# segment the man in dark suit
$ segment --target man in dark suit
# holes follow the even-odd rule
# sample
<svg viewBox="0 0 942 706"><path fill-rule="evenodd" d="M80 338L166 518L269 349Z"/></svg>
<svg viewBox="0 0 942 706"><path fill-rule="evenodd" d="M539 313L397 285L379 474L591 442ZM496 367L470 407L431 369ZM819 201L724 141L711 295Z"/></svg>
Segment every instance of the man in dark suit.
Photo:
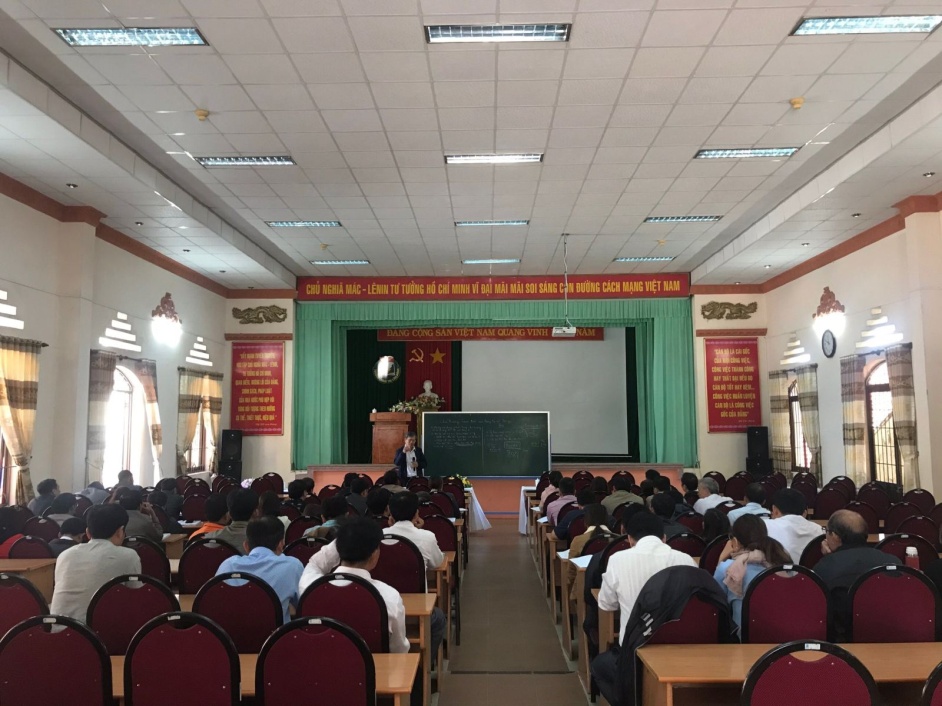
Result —
<svg viewBox="0 0 942 706"><path fill-rule="evenodd" d="M423 452L416 444L417 439L416 433L410 431L405 434L403 447L397 450L393 463L398 467L400 483L403 487L407 487L407 483L410 478L423 476L427 463Z"/></svg>

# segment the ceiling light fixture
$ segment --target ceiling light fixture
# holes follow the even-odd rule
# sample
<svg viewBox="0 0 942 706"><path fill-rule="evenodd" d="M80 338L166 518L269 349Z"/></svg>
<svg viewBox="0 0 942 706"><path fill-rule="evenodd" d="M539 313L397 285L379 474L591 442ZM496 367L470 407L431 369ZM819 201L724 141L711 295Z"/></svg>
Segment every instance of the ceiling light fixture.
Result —
<svg viewBox="0 0 942 706"><path fill-rule="evenodd" d="M687 216L654 216L645 218L643 223L677 223L700 222L715 222L720 220L723 216L713 215L703 216L689 215Z"/></svg>
<svg viewBox="0 0 942 706"><path fill-rule="evenodd" d="M296 221L266 221L266 225L273 228L330 227L341 227L341 221L321 221L300 220Z"/></svg>
<svg viewBox="0 0 942 706"><path fill-rule="evenodd" d="M310 261L312 265L319 266L347 266L370 265L370 260L358 260L354 259L352 260L320 260Z"/></svg>
<svg viewBox="0 0 942 706"><path fill-rule="evenodd" d="M675 257L665 256L645 256L641 257L619 257L614 259L613 262L627 263L648 262L653 262L672 261Z"/></svg>
<svg viewBox="0 0 942 706"><path fill-rule="evenodd" d="M767 265L769 264L765 265L764 264L764 269L771 269L771 265Z"/></svg>
<svg viewBox="0 0 942 706"><path fill-rule="evenodd" d="M934 177L936 173L934 171L924 172L923 175L924 177L929 178Z"/></svg>
<svg viewBox="0 0 942 706"><path fill-rule="evenodd" d="M808 242L805 242L801 243L802 247L807 247L811 244Z"/></svg>
<svg viewBox="0 0 942 706"><path fill-rule="evenodd" d="M69 45L75 47L107 46L207 46L208 43L199 30L193 27L173 28L57 28L52 30Z"/></svg>
<svg viewBox="0 0 942 706"><path fill-rule="evenodd" d="M760 158L788 158L800 149L796 147L775 147L773 148L726 148L704 149L699 150L694 156L695 159L737 159Z"/></svg>
<svg viewBox="0 0 942 706"><path fill-rule="evenodd" d="M863 215L861 213L858 212L856 213L851 214L852 219L853 218L859 218Z"/></svg>
<svg viewBox="0 0 942 706"><path fill-rule="evenodd" d="M740 281L736 281L735 280L734 285L741 285L741 282Z"/></svg>
<svg viewBox="0 0 942 706"><path fill-rule="evenodd" d="M296 164L292 157L286 155L284 156L203 156L194 158L198 163L205 167L255 167L278 166L295 166Z"/></svg>
<svg viewBox="0 0 942 706"><path fill-rule="evenodd" d="M455 221L455 227L467 227L482 226L486 227L509 226L526 226L529 224L529 220L481 220L477 221Z"/></svg>
<svg viewBox="0 0 942 706"><path fill-rule="evenodd" d="M467 154L445 155L445 160L446 164L504 164L527 163L538 163L542 161L544 155L541 153L523 153L521 154Z"/></svg>
<svg viewBox="0 0 942 706"><path fill-rule="evenodd" d="M78 188L78 185L74 183L66 183L67 188L72 189L74 189Z"/></svg>
<svg viewBox="0 0 942 706"><path fill-rule="evenodd" d="M135 226L139 226L139 227L144 225L143 221L135 221L134 224Z"/></svg>
<svg viewBox="0 0 942 706"><path fill-rule="evenodd" d="M493 259L471 259L463 260L462 263L466 265L481 265L488 264L486 265L501 264L515 264L520 262L520 258L497 258Z"/></svg>
<svg viewBox="0 0 942 706"><path fill-rule="evenodd" d="M427 43L483 43L506 42L565 42L569 40L571 31L571 24L518 24L496 25L438 25L424 26Z"/></svg>
<svg viewBox="0 0 942 706"><path fill-rule="evenodd" d="M794 36L896 33L931 33L942 21L942 15L911 15L909 16L876 16L803 18L791 33Z"/></svg>

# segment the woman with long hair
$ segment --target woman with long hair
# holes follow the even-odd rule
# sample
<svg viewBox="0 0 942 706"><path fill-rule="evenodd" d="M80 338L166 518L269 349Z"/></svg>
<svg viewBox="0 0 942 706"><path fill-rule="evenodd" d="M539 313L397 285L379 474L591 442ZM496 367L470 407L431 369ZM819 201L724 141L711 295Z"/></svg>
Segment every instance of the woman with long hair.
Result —
<svg viewBox="0 0 942 706"><path fill-rule="evenodd" d="M717 537L729 535L730 531L730 523L725 513L720 510L715 508L710 508L704 515L704 527L702 537L708 544Z"/></svg>

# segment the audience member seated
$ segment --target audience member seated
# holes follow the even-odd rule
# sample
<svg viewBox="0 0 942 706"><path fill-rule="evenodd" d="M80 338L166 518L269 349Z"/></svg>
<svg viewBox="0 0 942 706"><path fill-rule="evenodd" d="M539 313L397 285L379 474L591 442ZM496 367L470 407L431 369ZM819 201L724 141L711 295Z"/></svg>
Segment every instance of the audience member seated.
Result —
<svg viewBox="0 0 942 706"><path fill-rule="evenodd" d="M172 520L179 520L181 514L184 497L178 493L176 479L174 478L164 478L157 483L155 490L160 491L166 494L166 504L162 506L168 516ZM154 504L152 497L148 495L148 501Z"/></svg>
<svg viewBox="0 0 942 706"><path fill-rule="evenodd" d="M595 476L589 486L594 493L606 497L609 492L607 480L601 476Z"/></svg>
<svg viewBox="0 0 942 706"><path fill-rule="evenodd" d="M751 483L746 486L745 493L745 497L748 502L743 507L735 509L727 514L730 523L734 525L737 519L746 514L751 514L758 515L769 514L769 510L763 506L766 500L766 495L764 487L758 483Z"/></svg>
<svg viewBox="0 0 942 706"><path fill-rule="evenodd" d="M559 491L559 484L563 477L562 472L553 470L549 473L549 484L543 491L540 498L540 506L543 507L547 498L553 493Z"/></svg>
<svg viewBox="0 0 942 706"><path fill-rule="evenodd" d="M350 493L345 498L348 505L352 506L360 516L366 516L368 509L366 503L366 496L371 487L369 480L357 476L351 483L350 488Z"/></svg>
<svg viewBox="0 0 942 706"><path fill-rule="evenodd" d="M844 637L850 624L851 608L848 599L849 589L860 576L870 569L880 566L902 564L897 557L876 549L867 545L868 527L866 520L856 512L849 510L838 510L831 515L827 524L825 539L821 546L823 557L814 565L814 570L827 586L830 595L834 627L838 637ZM927 568L926 575L932 578L931 573L935 562Z"/></svg>
<svg viewBox="0 0 942 706"><path fill-rule="evenodd" d="M337 530L336 548L340 559L340 566L335 569L333 573L343 573L356 576L370 582L384 600L387 610L389 637L389 648L391 653L407 653L410 647L406 632L405 608L401 596L396 589L381 581L373 579L370 573L375 567L379 559L380 545L383 535L382 529L374 522L367 518L352 518ZM312 583L323 575L313 563L309 563L304 569L298 590L301 595ZM437 645L433 645L433 650L437 651Z"/></svg>
<svg viewBox="0 0 942 706"><path fill-rule="evenodd" d="M682 491L685 493L696 492L698 491L699 479L697 475L691 472L684 472L681 476L681 481Z"/></svg>
<svg viewBox="0 0 942 706"><path fill-rule="evenodd" d="M304 496L305 498L313 495L315 491L315 482L313 478L309 476L305 476L305 477L298 479L303 485L305 495Z"/></svg>
<svg viewBox="0 0 942 706"><path fill-rule="evenodd" d="M86 497L88 497L91 502L96 505L104 503L108 499L109 493L104 488L102 484L98 481L94 481L89 483L87 487L79 493Z"/></svg>
<svg viewBox="0 0 942 706"><path fill-rule="evenodd" d="M431 491L444 492L459 508L460 506L459 501L452 492L443 490L444 484L443 480L441 476L437 476L429 478L429 486Z"/></svg>
<svg viewBox="0 0 942 706"><path fill-rule="evenodd" d="M711 478L704 478L699 481L697 490L699 497L693 507L694 511L704 516L708 509L716 508L719 504L729 501L730 499L720 494L719 487L716 481Z"/></svg>
<svg viewBox="0 0 942 706"><path fill-rule="evenodd" d="M373 487L367 495L366 500L368 511L368 516L376 522L382 528L388 527L389 513L388 504L393 494L383 487Z"/></svg>
<svg viewBox="0 0 942 706"><path fill-rule="evenodd" d="M661 518L664 525L665 538L670 539L673 537L690 531L688 528L672 519L675 507L674 498L667 492L657 493L651 498L651 508L654 514Z"/></svg>
<svg viewBox="0 0 942 706"><path fill-rule="evenodd" d="M109 580L125 574L140 574L141 562L139 555L132 549L121 546L126 536L125 527L129 521L128 512L119 504L104 504L91 507L87 514L87 531L90 541L73 547L59 556L55 565L54 591L50 609L52 614L70 617L84 623L90 601L96 591Z"/></svg>
<svg viewBox="0 0 942 706"><path fill-rule="evenodd" d="M305 531L304 536L309 537L316 537L330 539L334 538L339 527L345 520L348 508L347 497L338 494L328 499L323 506L322 516L324 520L322 524L315 527L310 527Z"/></svg>
<svg viewBox="0 0 942 706"><path fill-rule="evenodd" d="M285 527L278 518L270 515L264 515L248 521L245 528L245 539L241 548L245 552L244 556L229 557L221 563L216 573L244 572L262 580L272 588L281 602L285 622L290 621L289 606L297 607L299 596L299 585L304 567L298 559L283 554L285 533Z"/></svg>
<svg viewBox="0 0 942 706"><path fill-rule="evenodd" d="M352 484L359 478L359 474L355 472L349 472L345 474L341 484L341 490L338 494L346 497L351 492Z"/></svg>
<svg viewBox="0 0 942 706"><path fill-rule="evenodd" d="M386 472L383 477L383 487L387 489L390 493L398 493L405 492L406 488L402 487L399 483L400 483L399 473L398 469L394 468Z"/></svg>
<svg viewBox="0 0 942 706"><path fill-rule="evenodd" d="M189 535L189 541L210 533L216 532L225 528L229 522L228 515L228 508L226 496L214 493L208 496L205 501L204 508L204 514L205 518L202 525Z"/></svg>
<svg viewBox="0 0 942 706"><path fill-rule="evenodd" d="M134 480L133 473L129 470L123 470L118 473L118 479L115 487L118 488L126 487L135 490L140 491L142 490L141 486L134 484Z"/></svg>
<svg viewBox="0 0 942 706"><path fill-rule="evenodd" d="M644 502L641 497L631 492L631 483L629 479L621 475L616 475L611 482L612 490L611 494L602 500L603 505L610 516L614 514L615 509L619 506L626 503L632 503L643 504Z"/></svg>
<svg viewBox="0 0 942 706"><path fill-rule="evenodd" d="M714 573L714 578L725 592L737 630L741 626L742 600L746 589L751 581L760 573L768 567L791 563L790 557L779 542L769 537L765 524L757 515L747 514L740 517L733 525L730 539L720 556L720 561Z"/></svg>
<svg viewBox="0 0 942 706"><path fill-rule="evenodd" d="M703 522L704 528L701 537L708 543L721 536L727 536L730 531L730 523L727 515L718 509L714 508L709 510L705 513Z"/></svg>
<svg viewBox="0 0 942 706"><path fill-rule="evenodd" d="M183 528L177 520L173 518L167 510L168 496L165 491L155 490L148 494L148 503L153 507L159 507L163 510L166 517L166 522L155 511L155 515L161 523L163 532L171 534L180 534L185 533Z"/></svg>
<svg viewBox="0 0 942 706"><path fill-rule="evenodd" d="M78 501L75 495L68 493L61 493L54 498L49 508L49 514L45 516L61 525L65 521L70 518L74 517L74 512Z"/></svg>
<svg viewBox="0 0 942 706"><path fill-rule="evenodd" d="M126 535L131 536L141 536L158 543L162 543L163 529L155 514L148 503L143 503L141 492L134 490L129 490L121 496L119 503L127 512L129 519L126 526Z"/></svg>
<svg viewBox="0 0 942 706"><path fill-rule="evenodd" d="M70 517L61 523L59 537L53 540L48 543L54 557L58 557L64 551L81 543L86 533L86 524L84 519L75 517Z"/></svg>
<svg viewBox="0 0 942 706"><path fill-rule="evenodd" d="M46 479L39 482L36 488L37 496L28 503L28 508L35 516L41 516L52 504L54 500L59 493L59 488L56 479Z"/></svg>
<svg viewBox="0 0 942 706"><path fill-rule="evenodd" d="M306 491L305 484L300 480L293 480L288 483L287 490L288 499L287 503L296 508L299 512L303 510L306 498L311 495Z"/></svg>
<svg viewBox="0 0 942 706"><path fill-rule="evenodd" d="M668 477L659 475L653 482L655 495L663 493L669 495L675 504L683 504L683 496L677 489L673 487Z"/></svg>
<svg viewBox="0 0 942 706"><path fill-rule="evenodd" d="M654 482L646 479L641 481L639 486L640 490L640 496L647 507L650 508L650 499L654 493Z"/></svg>
<svg viewBox="0 0 942 706"><path fill-rule="evenodd" d="M798 563L804 549L809 542L822 534L823 528L803 516L807 506L804 496L798 491L788 488L777 491L772 498L771 519L765 519L769 536L779 541L789 554L794 563Z"/></svg>
<svg viewBox="0 0 942 706"><path fill-rule="evenodd" d="M239 488L230 492L226 497L228 512L230 521L228 525L219 530L207 533L203 536L226 542L241 553L246 539L246 527L250 519L257 513L258 505L258 495L250 489Z"/></svg>
<svg viewBox="0 0 942 706"><path fill-rule="evenodd" d="M262 493L259 498L259 504L257 514L258 517L267 516L273 517L279 520L286 529L290 519L286 516L281 514L281 502L277 493L269 490Z"/></svg>
<svg viewBox="0 0 942 706"><path fill-rule="evenodd" d="M576 498L574 492L574 482L571 477L567 477L560 480L559 491L559 497L546 506L546 514L549 526L556 526L558 519L558 515L562 507L570 503L576 503Z"/></svg>
<svg viewBox="0 0 942 706"><path fill-rule="evenodd" d="M626 628L638 595L648 580L659 571L672 566L697 566L689 555L672 549L664 543L664 528L661 518L648 512L635 512L629 521L627 530L630 549L612 554L609 558L607 568L603 575L598 601L599 609L610 611L620 610L620 627L617 645L623 642ZM600 654L592 661L591 670L602 694L608 697L616 692L618 651L617 647Z"/></svg>
<svg viewBox="0 0 942 706"><path fill-rule="evenodd" d="M587 505L596 503L595 494L591 487L583 487L576 495L577 510L570 511L555 527L550 536L564 541L569 539L569 528L573 520L584 515L584 509Z"/></svg>
<svg viewBox="0 0 942 706"><path fill-rule="evenodd" d="M24 536L20 533L15 531L13 525L16 519L17 513L15 509L11 507L0 507L0 559L7 559L9 554L9 550L16 541Z"/></svg>
<svg viewBox="0 0 942 706"><path fill-rule="evenodd" d="M608 514L603 505L599 503L591 503L584 506L584 515L587 527L584 533L572 538L569 550L569 558L573 559L582 556L583 550L588 542L598 536L607 535L616 536L607 526ZM575 564L567 562L568 571L572 597L576 598L576 576L577 572Z"/></svg>

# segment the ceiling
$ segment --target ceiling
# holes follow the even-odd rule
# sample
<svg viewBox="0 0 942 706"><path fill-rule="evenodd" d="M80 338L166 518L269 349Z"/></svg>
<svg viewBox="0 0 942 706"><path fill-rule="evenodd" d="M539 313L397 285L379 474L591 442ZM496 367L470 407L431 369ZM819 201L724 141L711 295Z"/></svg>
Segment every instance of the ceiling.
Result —
<svg viewBox="0 0 942 706"><path fill-rule="evenodd" d="M562 272L562 233L568 233L568 270L581 273L690 271L695 284L760 283L895 214L892 205L910 194L942 192L942 103L935 89L942 81L942 31L927 35L788 37L801 16L928 13L938 11L938 0L903 2L772 0L94 0L0 0L0 44L11 60L0 75L0 170L68 204L88 204L107 214L105 223L231 288L293 286L296 274L460 275ZM557 44L428 45L422 32L425 24L487 24L567 21L573 25L570 42ZM51 27L197 26L210 47L72 49L56 36ZM778 160L692 160L700 147L801 146L792 158ZM542 164L499 166L445 166L443 153L545 152ZM189 155L292 155L297 167L205 169ZM647 215L722 215L717 223L641 224ZM271 229L265 220L341 220L343 228ZM455 220L529 219L529 227L454 227ZM314 267L310 259L363 259L365 267ZM520 265L462 266L470 258L521 258ZM623 256L674 256L673 263L613 263ZM800 111L788 104L794 96L806 99ZM195 118L198 107L211 113L205 122Z"/></svg>

